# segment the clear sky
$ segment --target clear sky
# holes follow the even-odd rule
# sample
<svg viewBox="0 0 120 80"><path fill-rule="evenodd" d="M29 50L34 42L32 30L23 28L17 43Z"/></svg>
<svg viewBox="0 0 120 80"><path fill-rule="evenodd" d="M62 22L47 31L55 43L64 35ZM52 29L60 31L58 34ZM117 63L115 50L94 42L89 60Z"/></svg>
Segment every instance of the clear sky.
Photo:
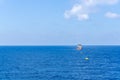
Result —
<svg viewBox="0 0 120 80"><path fill-rule="evenodd" d="M0 0L0 45L74 45L79 43L89 45L89 44L94 45L120 45L120 1L118 0L105 0L107 1L101 0Z"/></svg>

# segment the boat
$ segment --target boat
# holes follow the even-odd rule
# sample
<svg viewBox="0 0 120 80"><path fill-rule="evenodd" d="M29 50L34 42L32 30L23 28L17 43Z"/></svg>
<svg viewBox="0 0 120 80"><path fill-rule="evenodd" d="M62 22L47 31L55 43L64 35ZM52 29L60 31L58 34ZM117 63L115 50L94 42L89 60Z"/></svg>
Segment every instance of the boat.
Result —
<svg viewBox="0 0 120 80"><path fill-rule="evenodd" d="M88 56L87 58L86 56L85 60L89 60Z"/></svg>
<svg viewBox="0 0 120 80"><path fill-rule="evenodd" d="M77 45L77 50L82 50L82 45L80 44Z"/></svg>

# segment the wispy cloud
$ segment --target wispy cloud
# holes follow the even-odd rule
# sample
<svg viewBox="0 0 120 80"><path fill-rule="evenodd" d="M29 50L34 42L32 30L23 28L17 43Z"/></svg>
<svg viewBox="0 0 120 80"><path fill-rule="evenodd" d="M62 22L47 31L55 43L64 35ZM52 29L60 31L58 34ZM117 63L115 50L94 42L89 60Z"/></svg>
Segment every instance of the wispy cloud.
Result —
<svg viewBox="0 0 120 80"><path fill-rule="evenodd" d="M84 20L89 19L88 12L88 11L83 9L85 8L81 5L77 4L75 4L72 8L71 10L66 10L64 14L65 16L65 18L77 17L79 20Z"/></svg>
<svg viewBox="0 0 120 80"><path fill-rule="evenodd" d="M95 8L99 6L106 5L113 5L118 3L120 1L118 0L77 0L79 1L75 4L73 6L70 10L66 10L64 14L65 18L70 19L68 18L75 17L79 19L77 20L85 20L89 19L90 14L95 13Z"/></svg>
<svg viewBox="0 0 120 80"><path fill-rule="evenodd" d="M108 12L104 15L108 18L114 18L112 19L120 18L120 14L115 13L111 12Z"/></svg>

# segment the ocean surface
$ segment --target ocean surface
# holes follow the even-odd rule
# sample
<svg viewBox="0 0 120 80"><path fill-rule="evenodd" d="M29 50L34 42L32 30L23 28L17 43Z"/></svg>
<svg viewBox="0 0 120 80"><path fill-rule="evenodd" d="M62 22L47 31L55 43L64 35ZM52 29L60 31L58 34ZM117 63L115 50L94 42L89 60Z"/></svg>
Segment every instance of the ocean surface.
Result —
<svg viewBox="0 0 120 80"><path fill-rule="evenodd" d="M78 51L76 50L76 46L1 46L0 49L0 80L120 80L120 46L83 46L83 50L82 51ZM85 60L85 58L90 58L87 60Z"/></svg>

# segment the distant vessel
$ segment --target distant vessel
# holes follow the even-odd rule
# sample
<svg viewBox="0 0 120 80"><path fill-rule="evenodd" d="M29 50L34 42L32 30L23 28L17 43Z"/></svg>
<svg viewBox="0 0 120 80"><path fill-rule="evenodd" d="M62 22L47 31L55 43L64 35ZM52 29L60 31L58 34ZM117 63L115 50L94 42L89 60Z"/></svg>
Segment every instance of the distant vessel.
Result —
<svg viewBox="0 0 120 80"><path fill-rule="evenodd" d="M82 50L82 45L80 44L77 45L77 50Z"/></svg>
<svg viewBox="0 0 120 80"><path fill-rule="evenodd" d="M85 60L89 60L88 56L87 58L86 56Z"/></svg>

